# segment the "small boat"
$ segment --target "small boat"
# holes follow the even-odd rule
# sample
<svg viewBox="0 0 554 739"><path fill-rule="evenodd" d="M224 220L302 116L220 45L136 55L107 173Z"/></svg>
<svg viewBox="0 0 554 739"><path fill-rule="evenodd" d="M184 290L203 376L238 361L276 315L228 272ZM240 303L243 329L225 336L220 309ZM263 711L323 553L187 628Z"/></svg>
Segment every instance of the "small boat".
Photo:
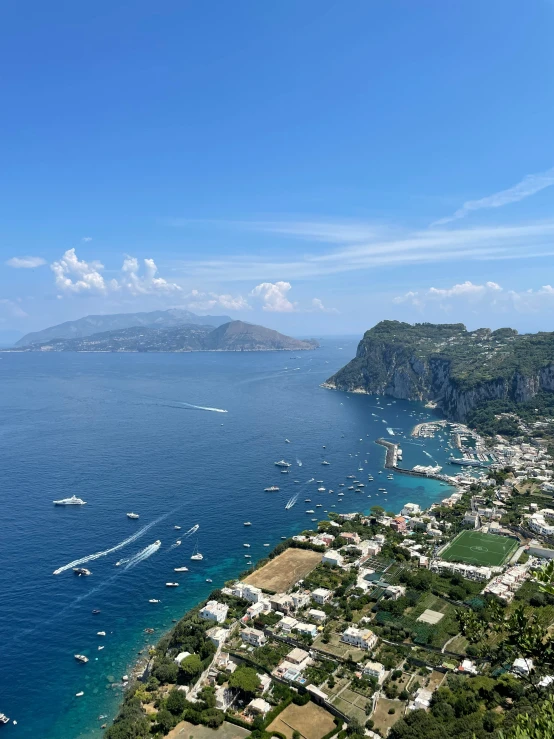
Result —
<svg viewBox="0 0 554 739"><path fill-rule="evenodd" d="M282 469L281 472L281 474L288 474L289 472L289 470L287 469Z"/></svg>
<svg viewBox="0 0 554 739"><path fill-rule="evenodd" d="M378 488L379 492L386 492L386 489L381 487L382 488Z"/></svg>
<svg viewBox="0 0 554 739"><path fill-rule="evenodd" d="M331 464L328 461L324 460L323 460L321 464L323 465L327 465L327 466Z"/></svg>
<svg viewBox="0 0 554 739"><path fill-rule="evenodd" d="M325 492L325 488L323 487L319 487L318 490L318 492Z"/></svg>
<svg viewBox="0 0 554 739"><path fill-rule="evenodd" d="M251 555L249 554L245 554L244 557L250 559L251 557Z"/></svg>
<svg viewBox="0 0 554 739"><path fill-rule="evenodd" d="M354 486L349 486L348 489L350 490L354 490Z"/></svg>
<svg viewBox="0 0 554 739"><path fill-rule="evenodd" d="M97 631L97 636L101 636L102 637L106 636L106 632L104 631L99 631L98 633Z"/></svg>
<svg viewBox="0 0 554 739"><path fill-rule="evenodd" d="M175 525L174 528L176 530L180 530L181 528L181 526Z"/></svg>
<svg viewBox="0 0 554 739"><path fill-rule="evenodd" d="M309 514L313 514L315 511L311 509L305 511L307 512L305 513Z"/></svg>
<svg viewBox="0 0 554 739"><path fill-rule="evenodd" d="M287 537L285 536L281 536L282 541L283 540L286 540Z"/></svg>
<svg viewBox="0 0 554 739"><path fill-rule="evenodd" d="M289 439L285 439L286 444L287 443L291 443Z"/></svg>
<svg viewBox="0 0 554 739"><path fill-rule="evenodd" d="M7 724L8 723L10 719L4 713L0 713L0 723L5 724Z"/></svg>
<svg viewBox="0 0 554 739"><path fill-rule="evenodd" d="M274 463L275 465L276 466L284 468L288 468L292 466L291 463L289 463L284 460L280 460L280 461Z"/></svg>
<svg viewBox="0 0 554 739"><path fill-rule="evenodd" d="M155 629L150 627L144 629L144 633L150 634L154 633Z"/></svg>
<svg viewBox="0 0 554 739"><path fill-rule="evenodd" d="M203 556L198 550L198 541L197 541L195 546L193 555L191 556L191 560L193 560L198 561L203 560Z"/></svg>
<svg viewBox="0 0 554 739"><path fill-rule="evenodd" d="M208 583L212 583L214 581L210 578L206 578L206 582Z"/></svg>
<svg viewBox="0 0 554 739"><path fill-rule="evenodd" d="M322 504L316 504L316 507L322 507Z"/></svg>
<svg viewBox="0 0 554 739"><path fill-rule="evenodd" d="M84 692L82 691L80 691L75 694L76 697L82 697L84 694Z"/></svg>
<svg viewBox="0 0 554 739"><path fill-rule="evenodd" d="M179 585L179 583L173 582L167 582L165 583L166 587L178 587Z"/></svg>
<svg viewBox="0 0 554 739"><path fill-rule="evenodd" d="M249 548L250 548L251 545L248 543L244 543L243 546Z"/></svg>
<svg viewBox="0 0 554 739"><path fill-rule="evenodd" d="M312 518L311 520L312 522L316 522L317 520L317 518Z"/></svg>
<svg viewBox="0 0 554 739"><path fill-rule="evenodd" d="M92 612L92 614L96 615L100 613L101 611L98 609L93 609Z"/></svg>
<svg viewBox="0 0 554 739"><path fill-rule="evenodd" d="M344 496L344 493L340 492L339 494L338 492L338 497L340 497Z"/></svg>
<svg viewBox="0 0 554 739"><path fill-rule="evenodd" d="M246 526L250 526L252 525L251 522L247 521L246 523L245 521L243 525Z"/></svg>
<svg viewBox="0 0 554 739"><path fill-rule="evenodd" d="M87 663L89 660L89 658L84 655L79 654L75 654L74 656L76 660L82 663Z"/></svg>
<svg viewBox="0 0 554 739"><path fill-rule="evenodd" d="M149 601L147 602L154 604L160 603L161 601L157 599L149 599Z"/></svg>
<svg viewBox="0 0 554 739"><path fill-rule="evenodd" d="M75 575L80 576L89 576L93 573L92 572L86 568L73 568L73 571Z"/></svg>
<svg viewBox="0 0 554 739"><path fill-rule="evenodd" d="M129 519L134 519L132 520L139 519L139 514L138 514L131 512L126 514Z"/></svg>
<svg viewBox="0 0 554 739"><path fill-rule="evenodd" d="M183 572L188 571L188 568L185 566L181 567L174 568L175 573L176 572Z"/></svg>
<svg viewBox="0 0 554 739"><path fill-rule="evenodd" d="M305 499L304 503L305 502L311 502L311 499Z"/></svg>
<svg viewBox="0 0 554 739"><path fill-rule="evenodd" d="M268 547L271 545L268 543L264 543L263 545L264 547Z"/></svg>
<svg viewBox="0 0 554 739"><path fill-rule="evenodd" d="M273 485L264 489L264 492L277 492L281 489L277 486Z"/></svg>
<svg viewBox="0 0 554 739"><path fill-rule="evenodd" d="M182 542L180 541L182 540L177 540L174 545L175 546L180 546Z"/></svg>

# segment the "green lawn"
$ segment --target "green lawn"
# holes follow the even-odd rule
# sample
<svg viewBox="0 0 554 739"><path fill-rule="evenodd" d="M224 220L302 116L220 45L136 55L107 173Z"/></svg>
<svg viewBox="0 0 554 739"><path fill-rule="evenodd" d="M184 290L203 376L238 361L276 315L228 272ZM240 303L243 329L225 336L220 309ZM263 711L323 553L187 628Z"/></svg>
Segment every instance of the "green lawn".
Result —
<svg viewBox="0 0 554 739"><path fill-rule="evenodd" d="M465 530L460 533L447 547L441 555L442 560L485 566L500 566L514 553L518 546L518 542L513 539L493 534L488 534L475 531Z"/></svg>

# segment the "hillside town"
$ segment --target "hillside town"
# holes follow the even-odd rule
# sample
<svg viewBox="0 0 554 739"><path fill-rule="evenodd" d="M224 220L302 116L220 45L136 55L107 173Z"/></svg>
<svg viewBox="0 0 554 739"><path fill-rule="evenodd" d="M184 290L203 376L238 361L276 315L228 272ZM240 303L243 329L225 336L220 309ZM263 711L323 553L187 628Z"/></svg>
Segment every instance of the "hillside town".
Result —
<svg viewBox="0 0 554 739"><path fill-rule="evenodd" d="M515 720L515 711L531 689L545 693L554 681L554 662L530 657L524 649L500 650L494 635L483 632L477 642L467 626L484 613L501 613L502 628L523 609L546 627L554 622L554 597L540 579L546 565L554 559L553 458L542 440L497 437L488 442L459 423L451 430L462 458L475 461L447 479L454 492L425 510L408 500L396 516L375 504L368 513L331 513L312 528L285 540L252 571L214 591L205 603L188 613L152 652L126 700L156 736L197 736L195 726L233 726L234 736L322 739L351 736L386 737L425 736L430 721L440 725L442 711L459 718L455 706L470 696L480 715L472 729L474 737L486 736ZM442 421L418 425L413 433L424 437L437 432Z"/></svg>

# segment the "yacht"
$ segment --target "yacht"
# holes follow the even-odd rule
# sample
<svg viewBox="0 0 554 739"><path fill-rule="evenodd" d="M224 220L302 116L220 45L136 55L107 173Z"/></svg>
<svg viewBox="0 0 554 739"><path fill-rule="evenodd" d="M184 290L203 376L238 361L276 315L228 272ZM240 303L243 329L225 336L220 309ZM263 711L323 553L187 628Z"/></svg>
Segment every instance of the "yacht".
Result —
<svg viewBox="0 0 554 739"><path fill-rule="evenodd" d="M160 603L161 601L157 599L149 599L149 601L147 602L154 604Z"/></svg>
<svg viewBox="0 0 554 739"><path fill-rule="evenodd" d="M179 526L175 525L174 528L176 530L180 530L181 528L181 526Z"/></svg>
<svg viewBox="0 0 554 739"><path fill-rule="evenodd" d="M139 518L139 514L137 514L132 512L126 514L129 519L137 519Z"/></svg>
<svg viewBox="0 0 554 739"><path fill-rule="evenodd" d="M4 713L0 713L0 723L5 724L7 724L8 723L10 719Z"/></svg>
<svg viewBox="0 0 554 739"><path fill-rule="evenodd" d="M346 475L347 479L355 479L355 475L347 475L347 477Z"/></svg>
<svg viewBox="0 0 554 739"><path fill-rule="evenodd" d="M62 499L53 501L54 505L64 506L71 505L85 505L87 502L73 495L69 498Z"/></svg>
<svg viewBox="0 0 554 739"><path fill-rule="evenodd" d="M248 543L244 543L243 546L249 548L250 548L251 545Z"/></svg>
<svg viewBox="0 0 554 739"><path fill-rule="evenodd" d="M386 492L386 489L381 487L382 488L378 488L379 491L382 492Z"/></svg>
<svg viewBox="0 0 554 739"><path fill-rule="evenodd" d="M331 464L327 461L325 460L320 464L324 465L328 465L327 466Z"/></svg>
<svg viewBox="0 0 554 739"><path fill-rule="evenodd" d="M87 663L89 660L89 658L83 655L79 654L75 654L74 656L76 660L82 663Z"/></svg>
<svg viewBox="0 0 554 739"><path fill-rule="evenodd" d="M252 525L251 522L247 521L248 522L244 522L243 525L246 526L250 526Z"/></svg>
<svg viewBox="0 0 554 739"><path fill-rule="evenodd" d="M178 587L179 584L175 582L167 582L165 583L166 587Z"/></svg>
<svg viewBox="0 0 554 739"><path fill-rule="evenodd" d="M263 545L264 547L268 547L271 545L268 543L264 543Z"/></svg>
<svg viewBox="0 0 554 739"><path fill-rule="evenodd" d="M363 488L365 487L364 483L361 483L361 482L357 484L357 488Z"/></svg>
<svg viewBox="0 0 554 739"><path fill-rule="evenodd" d="M288 468L292 466L291 463L289 463L284 460L280 460L280 461L274 463L275 465L276 466L284 468Z"/></svg>
<svg viewBox="0 0 554 739"><path fill-rule="evenodd" d="M184 572L188 571L188 568L185 566L181 567L174 568L175 573L176 572Z"/></svg>
<svg viewBox="0 0 554 739"><path fill-rule="evenodd" d="M287 443L291 443L289 439L286 438L285 441Z"/></svg>
<svg viewBox="0 0 554 739"><path fill-rule="evenodd" d="M92 572L86 568L80 568L76 567L78 568L73 568L73 571L75 575L80 576L89 576L93 573Z"/></svg>
<svg viewBox="0 0 554 739"><path fill-rule="evenodd" d="M305 502L311 502L311 499L305 499L304 503Z"/></svg>
<svg viewBox="0 0 554 739"><path fill-rule="evenodd" d="M281 474L288 474L289 472L289 470L287 469L281 469Z"/></svg>
<svg viewBox="0 0 554 739"><path fill-rule="evenodd" d="M214 581L210 578L206 578L206 582L208 583L212 583Z"/></svg>
<svg viewBox="0 0 554 739"><path fill-rule="evenodd" d="M348 489L350 490L354 490L354 486L349 486Z"/></svg>
<svg viewBox="0 0 554 739"><path fill-rule="evenodd" d="M277 486L273 485L264 489L264 492L277 492L281 489Z"/></svg>
<svg viewBox="0 0 554 739"><path fill-rule="evenodd" d="M322 504L316 504L316 507L322 507Z"/></svg>
<svg viewBox="0 0 554 739"><path fill-rule="evenodd" d="M84 695L84 691L80 691L75 694L75 697L82 697Z"/></svg>
<svg viewBox="0 0 554 739"><path fill-rule="evenodd" d="M106 632L104 631L99 631L98 633L97 631L97 636L102 636L102 637L106 636Z"/></svg>
<svg viewBox="0 0 554 739"><path fill-rule="evenodd" d="M194 552L191 557L191 560L195 560L198 561L203 560L203 556L198 550L198 542L197 542L195 547Z"/></svg>
<svg viewBox="0 0 554 739"><path fill-rule="evenodd" d="M313 509L309 509L305 511L307 512L305 513L309 514L313 514L315 511Z"/></svg>
<svg viewBox="0 0 554 739"><path fill-rule="evenodd" d="M94 609L93 611L92 609L92 614L96 615L100 613L101 611L98 609Z"/></svg>

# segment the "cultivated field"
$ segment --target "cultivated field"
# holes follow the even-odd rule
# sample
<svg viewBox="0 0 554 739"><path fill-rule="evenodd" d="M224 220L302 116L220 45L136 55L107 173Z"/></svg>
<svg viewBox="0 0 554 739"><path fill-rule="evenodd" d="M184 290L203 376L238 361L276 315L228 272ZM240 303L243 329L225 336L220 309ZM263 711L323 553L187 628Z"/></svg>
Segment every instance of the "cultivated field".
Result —
<svg viewBox="0 0 554 739"><path fill-rule="evenodd" d="M333 716L323 708L311 702L303 706L298 706L294 704L290 704L268 727L268 731L278 731L287 737L287 739L291 739L295 730L299 732L304 739L319 739L332 730L335 726Z"/></svg>
<svg viewBox="0 0 554 739"><path fill-rule="evenodd" d="M166 739L243 739L250 735L250 730L225 722L216 730L200 725L197 726L184 721L181 721L168 735Z"/></svg>
<svg viewBox="0 0 554 739"><path fill-rule="evenodd" d="M321 560L321 553L302 549L290 548L247 577L244 582L260 588L274 592L285 592L298 580L304 578Z"/></svg>
<svg viewBox="0 0 554 739"><path fill-rule="evenodd" d="M359 662L367 659L368 652L366 651L341 641L339 633L331 633L329 642L324 644L322 634L318 635L313 643L314 647L321 651L344 659L348 654L354 662Z"/></svg>
<svg viewBox="0 0 554 739"><path fill-rule="evenodd" d="M513 539L498 535L467 530L460 532L441 554L441 558L447 561L452 561L483 566L500 566L514 553L518 546L518 542Z"/></svg>

